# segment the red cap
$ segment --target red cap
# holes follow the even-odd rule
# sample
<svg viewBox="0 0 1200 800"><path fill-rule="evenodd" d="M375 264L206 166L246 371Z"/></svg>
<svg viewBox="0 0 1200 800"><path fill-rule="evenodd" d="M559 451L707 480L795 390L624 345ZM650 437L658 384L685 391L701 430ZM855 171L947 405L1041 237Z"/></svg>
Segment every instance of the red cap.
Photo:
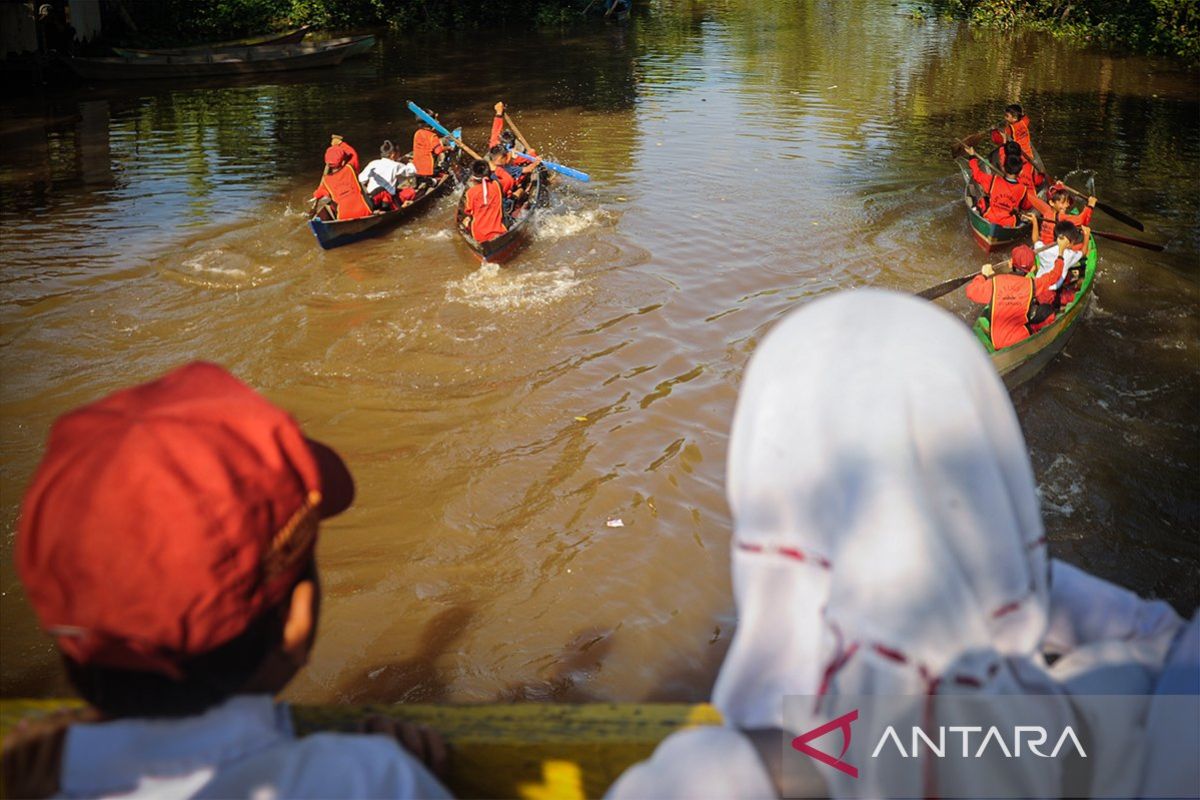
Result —
<svg viewBox="0 0 1200 800"><path fill-rule="evenodd" d="M1014 270L1020 270L1027 273L1033 266L1035 261L1035 254L1032 248L1027 245L1019 245L1013 249L1011 256L1012 260L1011 265Z"/></svg>
<svg viewBox="0 0 1200 800"><path fill-rule="evenodd" d="M340 167L344 163L349 160L350 156L344 147L339 144L330 146L326 149L324 158L326 165L332 168Z"/></svg>
<svg viewBox="0 0 1200 800"><path fill-rule="evenodd" d="M295 420L218 366L196 361L153 382L123 390L62 416L53 426L44 456L24 497L16 546L17 567L41 625L58 638L60 648L77 663L181 675L180 664L190 657L206 653L240 635L260 614L282 602L308 564L315 544L318 519L344 511L353 500L353 482L343 461L332 449L305 438Z"/></svg>

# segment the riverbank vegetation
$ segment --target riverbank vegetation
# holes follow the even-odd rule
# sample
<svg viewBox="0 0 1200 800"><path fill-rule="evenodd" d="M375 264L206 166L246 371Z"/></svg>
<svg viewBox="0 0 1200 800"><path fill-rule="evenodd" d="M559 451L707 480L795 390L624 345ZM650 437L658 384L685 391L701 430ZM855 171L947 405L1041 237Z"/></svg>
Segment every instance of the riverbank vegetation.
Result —
<svg viewBox="0 0 1200 800"><path fill-rule="evenodd" d="M1200 61L1200 3L1195 0L931 0L928 8L938 15L958 18L983 26L1006 28L1022 27L1046 31L1056 36L1130 48L1135 51L1178 56L1195 62Z"/></svg>
<svg viewBox="0 0 1200 800"><path fill-rule="evenodd" d="M586 0L380 0L159 0L155 3L120 1L126 12L120 21L127 30L131 21L135 29L126 32L140 41L200 41L240 37L286 27L311 24L319 28L336 30L357 27L389 27L400 30L482 28L505 23L530 24L552 24L581 19L581 12L601 9L604 0L595 0L590 9Z"/></svg>

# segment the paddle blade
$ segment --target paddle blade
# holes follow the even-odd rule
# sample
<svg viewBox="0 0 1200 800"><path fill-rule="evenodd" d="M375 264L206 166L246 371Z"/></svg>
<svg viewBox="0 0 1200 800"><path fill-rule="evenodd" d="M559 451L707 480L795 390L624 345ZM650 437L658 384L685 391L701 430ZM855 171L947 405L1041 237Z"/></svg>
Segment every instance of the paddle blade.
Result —
<svg viewBox="0 0 1200 800"><path fill-rule="evenodd" d="M934 300L939 298L970 282L978 273L971 273L971 274L957 278L952 279L920 292L916 293L916 296L929 300Z"/></svg>
<svg viewBox="0 0 1200 800"><path fill-rule="evenodd" d="M584 172L548 161L543 159L541 163L548 169L563 175L585 182L590 182L590 175ZM514 151L512 155L520 160L527 161L535 161L534 157L524 153Z"/></svg>
<svg viewBox="0 0 1200 800"><path fill-rule="evenodd" d="M1144 231L1145 227L1140 221L1109 205L1104 203L1097 202L1097 207L1113 218L1140 231Z"/></svg>
<svg viewBox="0 0 1200 800"><path fill-rule="evenodd" d="M1157 252L1162 252L1166 249L1163 245L1107 232L1099 231L1093 229L1091 233L1095 236L1106 239Z"/></svg>

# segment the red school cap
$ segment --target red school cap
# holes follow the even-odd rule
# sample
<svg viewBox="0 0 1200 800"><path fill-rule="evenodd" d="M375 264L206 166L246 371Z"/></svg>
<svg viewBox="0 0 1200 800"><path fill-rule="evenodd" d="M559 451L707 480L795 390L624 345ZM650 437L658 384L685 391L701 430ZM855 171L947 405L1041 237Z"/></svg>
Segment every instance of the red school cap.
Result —
<svg viewBox="0 0 1200 800"><path fill-rule="evenodd" d="M291 417L217 365L195 361L154 381L115 393L60 417L52 427L45 453L23 500L16 545L17 567L31 603L43 627L57 638L60 648L76 663L183 676L182 663L234 639L262 614L283 601L308 564L315 545L318 520L344 511L354 499L353 481L344 462L331 448L306 438Z"/></svg>
<svg viewBox="0 0 1200 800"><path fill-rule="evenodd" d="M1032 268L1035 262L1035 253L1033 249L1027 245L1019 245L1013 249L1011 256L1012 260L1011 265L1014 271L1019 270L1027 272Z"/></svg>

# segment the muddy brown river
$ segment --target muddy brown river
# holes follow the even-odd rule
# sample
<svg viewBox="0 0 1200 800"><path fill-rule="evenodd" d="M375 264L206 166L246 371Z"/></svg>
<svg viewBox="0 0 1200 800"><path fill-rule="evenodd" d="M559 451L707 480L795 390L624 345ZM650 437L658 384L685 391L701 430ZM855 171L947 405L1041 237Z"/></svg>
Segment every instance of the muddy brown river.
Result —
<svg viewBox="0 0 1200 800"><path fill-rule="evenodd" d="M318 552L327 596L314 660L286 695L307 702L706 699L735 623L729 584L729 514L723 493L725 446L741 373L756 343L783 314L826 292L869 285L916 292L987 261L970 239L950 143L999 119L1004 103L1019 99L1032 116L1034 141L1052 174L1093 169L1101 198L1144 221L1145 235L1099 213L1094 227L1165 243L1162 254L1102 241L1096 297L1064 354L1014 396L1037 472L1053 553L1190 613L1200 600L1200 336L1200 72L1174 62L1080 48L1040 36L972 31L953 23L916 19L903 3L733 0L655 3L624 26L593 22L560 31L386 37L369 57L329 69L234 81L116 83L11 95L0 101L0 636L0 695L65 693L51 643L36 627L11 563L18 505L54 417L73 407L196 358L218 361L293 413L311 433L342 451L359 481L356 507L324 526ZM481 266L453 233L453 197L389 235L328 252L318 249L303 213L331 130L339 131L369 159L384 138L411 142L410 98L482 144L495 100L504 99L525 136L548 157L590 172L592 183L559 182L527 248L507 267ZM941 302L967 318L969 302L957 296Z"/></svg>

